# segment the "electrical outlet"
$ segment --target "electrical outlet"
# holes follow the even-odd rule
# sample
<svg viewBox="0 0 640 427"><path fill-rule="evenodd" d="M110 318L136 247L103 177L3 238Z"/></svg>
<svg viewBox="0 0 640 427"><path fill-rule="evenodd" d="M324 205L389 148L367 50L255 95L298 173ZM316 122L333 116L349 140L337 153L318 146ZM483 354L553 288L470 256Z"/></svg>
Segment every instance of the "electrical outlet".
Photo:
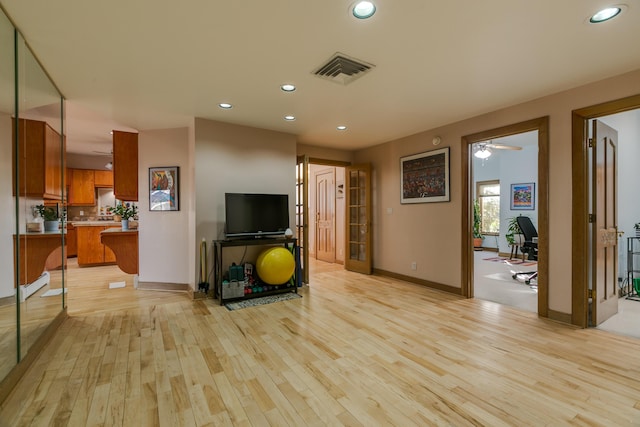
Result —
<svg viewBox="0 0 640 427"><path fill-rule="evenodd" d="M417 264L415 261L411 263L411 269L413 270L417 270Z"/></svg>

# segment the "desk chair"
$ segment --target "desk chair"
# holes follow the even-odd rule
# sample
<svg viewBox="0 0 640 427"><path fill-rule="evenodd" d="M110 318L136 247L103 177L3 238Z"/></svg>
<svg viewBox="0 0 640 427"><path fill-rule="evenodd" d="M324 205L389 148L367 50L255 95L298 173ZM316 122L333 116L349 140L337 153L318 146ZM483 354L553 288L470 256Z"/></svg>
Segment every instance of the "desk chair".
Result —
<svg viewBox="0 0 640 427"><path fill-rule="evenodd" d="M538 260L538 245L537 241L538 235L537 231L530 218L525 216L518 216L516 219L519 227L525 239L524 243L521 248L521 251L528 254L528 260Z"/></svg>
<svg viewBox="0 0 640 427"><path fill-rule="evenodd" d="M524 237L524 242L520 248L523 254L527 254L528 255L527 259L537 261L538 257L538 233L530 218L525 216L518 216L516 219L519 227ZM517 276L524 276L525 280L525 284L530 285L532 279L537 279L538 271L531 271L529 272L520 272L514 273L512 277L517 280Z"/></svg>

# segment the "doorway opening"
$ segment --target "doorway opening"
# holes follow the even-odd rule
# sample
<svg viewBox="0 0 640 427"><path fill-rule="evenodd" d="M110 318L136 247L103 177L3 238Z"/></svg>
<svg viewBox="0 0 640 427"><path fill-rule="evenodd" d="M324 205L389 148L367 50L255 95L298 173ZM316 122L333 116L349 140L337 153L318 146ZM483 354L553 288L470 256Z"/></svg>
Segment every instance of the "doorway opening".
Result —
<svg viewBox="0 0 640 427"><path fill-rule="evenodd" d="M534 312L538 311L538 292L536 238L538 220L536 183L538 176L538 131L534 130L491 140L473 143L471 161L472 187L474 206L474 259L474 297ZM518 220L531 225L526 231L531 235L525 236L518 224Z"/></svg>
<svg viewBox="0 0 640 427"><path fill-rule="evenodd" d="M637 201L635 184L640 177L640 173L637 169L637 160L640 156L640 109L640 105L635 108L599 115L584 119L587 151L587 198L589 214L594 215L593 222L589 223L587 270L590 278L587 290L588 298L585 305L587 325L611 332L640 338L640 284L638 279L640 272L640 242L635 227L640 220L640 205ZM607 182L607 175L600 172L606 169L606 164L599 160L604 147L615 143L615 156L610 156L615 166L609 180L614 190L610 195L598 191L598 187ZM617 109L620 102L604 104ZM627 99L625 106L633 106L633 99ZM603 239L607 234L611 238Z"/></svg>
<svg viewBox="0 0 640 427"><path fill-rule="evenodd" d="M637 181L625 171L624 161L634 162L637 157L634 153L638 149L636 136L631 144L623 143L624 155L617 154L618 164L610 179L615 184L609 192L597 193L604 172L611 169L598 161L597 147L612 147L611 141L615 138L620 145L620 133L634 128L639 135L637 116L619 114L640 109L640 95L625 98L573 111L572 126L572 255L572 323L581 327L595 326L615 317L614 311L609 310L612 300L624 295L628 291L629 271L636 269L619 263L629 261L629 256L619 254L627 251L627 239L635 235L633 227L640 217L640 207L630 206L633 198L625 189ZM613 136L593 128L593 122L608 123L614 132ZM613 202L607 195L614 191L618 187L617 202ZM613 222L605 223L602 219L613 217ZM612 158L611 154L603 153L605 159Z"/></svg>
<svg viewBox="0 0 640 427"><path fill-rule="evenodd" d="M346 213L345 197L346 185L345 179L346 169L351 163L345 162L312 158L302 155L297 157L296 172L296 202L295 231L300 251L301 273L303 283L309 284L311 258L315 267L324 263L335 265L345 264L345 239L346 227L345 223Z"/></svg>
<svg viewBox="0 0 640 427"><path fill-rule="evenodd" d="M536 211L534 226L537 232L537 252L536 269L537 293L534 301L537 306L537 314L548 318L548 145L548 116L527 121L462 137L462 157L463 191L462 224L462 295L471 298L476 296L475 272L481 268L476 265L476 252L473 247L474 222L474 206L477 195L476 183L496 179L500 181L500 207L505 206L509 207L500 215L500 231L487 234L486 243L487 247L493 246L494 252L486 252L494 257L501 255L511 256L506 241L502 244L500 236L506 234L504 221L520 210L511 208L523 208L529 213ZM518 138L532 138L531 151L526 157L533 157L534 161L529 160L530 165L536 164L531 173L534 179L506 174L504 177L482 178L481 163L474 168L474 153L483 149L492 149L489 145L519 147L525 143ZM522 263L528 263L535 260L524 259ZM525 151L514 149L505 149L504 151ZM507 170L512 165L506 165ZM524 200L520 195L525 194Z"/></svg>
<svg viewBox="0 0 640 427"><path fill-rule="evenodd" d="M331 263L344 264L345 232L345 196L344 191L345 181L345 167L310 163L309 168L310 183L309 188L309 211L310 217L309 240L310 256L319 261Z"/></svg>

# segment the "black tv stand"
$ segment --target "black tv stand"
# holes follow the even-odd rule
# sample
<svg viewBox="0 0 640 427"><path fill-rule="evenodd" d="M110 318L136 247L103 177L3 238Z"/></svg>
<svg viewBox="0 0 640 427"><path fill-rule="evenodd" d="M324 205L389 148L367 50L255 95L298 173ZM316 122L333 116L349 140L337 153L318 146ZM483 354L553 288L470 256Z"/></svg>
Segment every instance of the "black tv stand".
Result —
<svg viewBox="0 0 640 427"><path fill-rule="evenodd" d="M213 260L214 264L214 297L219 299L221 305L231 300L239 300L248 299L277 294L291 292L297 293L298 289L301 285L301 276L299 247L296 238L287 238L280 236L262 236L259 238L233 238L222 240L217 240L213 242L214 250ZM283 246L292 252L294 256L295 266L294 274L292 278L292 285L284 284L275 286L273 290L257 293L246 294L242 297L228 298L223 295L223 289L222 285L224 273L223 253L225 248L236 247L240 246Z"/></svg>

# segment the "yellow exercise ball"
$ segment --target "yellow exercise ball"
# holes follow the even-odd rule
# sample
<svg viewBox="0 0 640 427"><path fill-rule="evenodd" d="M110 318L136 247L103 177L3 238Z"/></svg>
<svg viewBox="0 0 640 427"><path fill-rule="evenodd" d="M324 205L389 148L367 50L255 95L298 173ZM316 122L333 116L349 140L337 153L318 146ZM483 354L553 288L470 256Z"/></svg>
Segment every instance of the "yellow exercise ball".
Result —
<svg viewBox="0 0 640 427"><path fill-rule="evenodd" d="M273 247L263 251L258 257L256 264L257 274L264 283L272 285L279 285L287 283L294 273L295 267L294 257L290 251L283 247Z"/></svg>

